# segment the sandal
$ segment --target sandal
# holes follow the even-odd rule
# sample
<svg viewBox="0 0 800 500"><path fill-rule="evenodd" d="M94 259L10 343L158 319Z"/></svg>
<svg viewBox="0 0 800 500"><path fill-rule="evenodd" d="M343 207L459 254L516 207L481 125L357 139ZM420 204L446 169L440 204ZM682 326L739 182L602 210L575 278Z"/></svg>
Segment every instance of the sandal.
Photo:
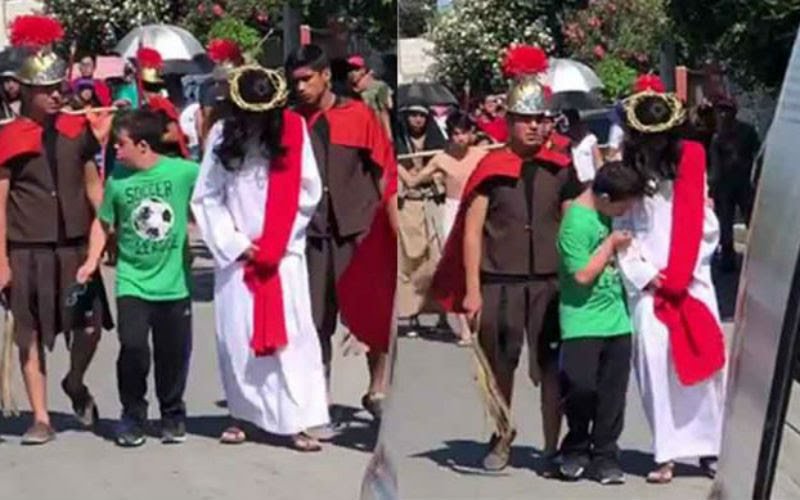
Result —
<svg viewBox="0 0 800 500"><path fill-rule="evenodd" d="M235 426L231 426L224 431L220 437L220 443L224 444L235 445L241 444L245 442L247 438L246 433L242 430Z"/></svg>
<svg viewBox="0 0 800 500"><path fill-rule="evenodd" d="M470 338L462 338L458 340L457 345L460 347L468 347L472 346L472 339Z"/></svg>
<svg viewBox="0 0 800 500"><path fill-rule="evenodd" d="M648 474L646 479L647 483L654 484L666 484L670 483L673 477L674 465L673 461L661 464L658 464L657 468L649 473Z"/></svg>
<svg viewBox="0 0 800 500"><path fill-rule="evenodd" d="M79 389L75 390L69 387L67 378L64 378L61 383L61 387L71 401L72 406L76 419L80 422L83 427L88 429L94 427L99 419L99 412L95 401L86 386L82 385Z"/></svg>
<svg viewBox="0 0 800 500"><path fill-rule="evenodd" d="M712 480L716 478L717 471L718 465L718 461L717 457L711 456L700 458L699 463L701 469L706 476Z"/></svg>
<svg viewBox="0 0 800 500"><path fill-rule="evenodd" d="M55 439L55 432L50 425L40 422L35 422L25 433L22 437L21 444L26 446L41 445L45 444Z"/></svg>
<svg viewBox="0 0 800 500"><path fill-rule="evenodd" d="M304 432L303 432L291 437L292 446L296 451L305 452L318 452L322 450L322 446L319 441L318 441Z"/></svg>

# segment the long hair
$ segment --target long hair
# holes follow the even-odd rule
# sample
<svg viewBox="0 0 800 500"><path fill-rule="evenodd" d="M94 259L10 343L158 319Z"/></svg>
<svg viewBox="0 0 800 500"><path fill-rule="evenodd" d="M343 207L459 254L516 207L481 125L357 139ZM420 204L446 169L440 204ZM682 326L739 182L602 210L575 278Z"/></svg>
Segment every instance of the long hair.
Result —
<svg viewBox="0 0 800 500"><path fill-rule="evenodd" d="M231 106L230 116L223 121L223 135L222 142L214 149L225 170L236 171L242 167L243 161L250 147L255 143L259 149L259 153L268 158L273 158L285 153L281 143L283 124L283 107L278 107L262 112L247 111L235 106ZM275 93L275 89L269 79L263 73L250 71L241 75L239 79L239 91L244 101L250 103L264 103L270 101Z"/></svg>
<svg viewBox="0 0 800 500"><path fill-rule="evenodd" d="M636 170L647 184L647 194L652 194L658 189L658 185L663 181L675 180L677 173L677 168L681 155L681 137L677 127L660 133L647 133L638 131L629 125L623 145L623 160L626 165ZM635 111L638 119L642 124L651 125L669 121L671 110L661 99L656 98L644 99L637 107Z"/></svg>

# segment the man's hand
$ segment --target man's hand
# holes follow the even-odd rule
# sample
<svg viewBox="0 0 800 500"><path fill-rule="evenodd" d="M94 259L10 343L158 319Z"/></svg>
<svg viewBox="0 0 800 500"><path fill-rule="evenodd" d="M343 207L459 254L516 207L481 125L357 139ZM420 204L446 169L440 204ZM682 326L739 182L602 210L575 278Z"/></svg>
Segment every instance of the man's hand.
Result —
<svg viewBox="0 0 800 500"><path fill-rule="evenodd" d="M4 259L0 259L0 290L7 288L11 283L12 278L12 274L9 262L7 258L2 258Z"/></svg>
<svg viewBox="0 0 800 500"><path fill-rule="evenodd" d="M81 284L85 284L89 282L91 278L97 270L98 266L98 261L88 260L77 270L76 279L77 283Z"/></svg>
<svg viewBox="0 0 800 500"><path fill-rule="evenodd" d="M480 292L470 293L468 292L464 299L463 303L463 307L466 316L469 321L474 321L480 313L482 309L482 297Z"/></svg>

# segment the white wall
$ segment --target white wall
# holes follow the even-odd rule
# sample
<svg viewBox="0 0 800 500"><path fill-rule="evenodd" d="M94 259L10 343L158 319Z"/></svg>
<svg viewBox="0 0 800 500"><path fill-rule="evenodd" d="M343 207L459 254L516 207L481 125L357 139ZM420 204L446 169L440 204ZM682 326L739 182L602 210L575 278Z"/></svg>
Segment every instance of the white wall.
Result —
<svg viewBox="0 0 800 500"><path fill-rule="evenodd" d="M429 72L435 61L431 55L435 44L423 38L405 38L398 40L398 83L409 83L415 81L424 81L430 78Z"/></svg>
<svg viewBox="0 0 800 500"><path fill-rule="evenodd" d="M37 9L41 9L42 5L40 1L34 0L0 0L0 28L0 47L4 47L8 44L7 37L7 28L16 16L23 14L28 14ZM2 18L5 14L6 18Z"/></svg>

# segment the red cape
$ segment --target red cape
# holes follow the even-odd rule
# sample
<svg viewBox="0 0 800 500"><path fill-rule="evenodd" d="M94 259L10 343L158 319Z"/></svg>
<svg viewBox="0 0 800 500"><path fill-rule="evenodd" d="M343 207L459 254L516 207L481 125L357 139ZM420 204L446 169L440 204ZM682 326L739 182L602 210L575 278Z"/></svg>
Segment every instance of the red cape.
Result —
<svg viewBox="0 0 800 500"><path fill-rule="evenodd" d="M705 154L702 144L684 140L681 158L677 170L677 177L674 184L672 227L668 265L662 272L665 277L662 287L655 293L655 315L669 330L672 359L679 379L684 385L692 385L707 379L725 366L725 351L722 328L716 317L703 302L691 296L687 290L693 279L702 240L705 205Z"/></svg>
<svg viewBox="0 0 800 500"><path fill-rule="evenodd" d="M337 298L343 321L357 338L375 352L387 352L389 347L397 277L397 239L388 215L389 204L397 189L397 166L393 148L382 125L373 111L360 101L346 100L323 113L329 125L331 144L355 148L368 152L371 161L381 169L383 174L384 190L381 205L375 214L369 230L356 249L349 265L337 283ZM309 127L321 115L317 114L309 119Z"/></svg>
<svg viewBox="0 0 800 500"><path fill-rule="evenodd" d="M446 311L464 313L463 302L466 292L466 280L463 247L465 214L477 187L489 179L499 177L519 179L524 159L506 148L488 153L479 163L467 182L462 197L462 202L452 230L433 279L432 289L433 297ZM549 148L542 147L536 155L535 159L565 168L571 164L571 158Z"/></svg>
<svg viewBox="0 0 800 500"><path fill-rule="evenodd" d="M162 112L167 116L170 121L175 122L180 130L179 121L179 115L177 110L173 103L164 97L157 95L153 95L148 98L147 105L150 109ZM189 158L190 155L185 134L181 131L178 144L181 152L184 158Z"/></svg>
<svg viewBox="0 0 800 500"><path fill-rule="evenodd" d="M281 142L286 153L274 159L269 168L268 188L262 235L255 243L259 250L252 261L245 268L245 281L253 295L253 332L250 345L256 356L269 356L287 345L288 341L284 312L283 289L280 277L279 266L288 246L292 228L298 212L302 174L303 120L298 114L285 109Z"/></svg>
<svg viewBox="0 0 800 500"><path fill-rule="evenodd" d="M42 137L43 129L37 122L25 117L20 117L0 128L0 166L4 165L10 160L22 155L38 155L43 153ZM72 139L77 138L87 125L86 119L82 116L75 115L59 114L55 125L58 132L65 137Z"/></svg>

